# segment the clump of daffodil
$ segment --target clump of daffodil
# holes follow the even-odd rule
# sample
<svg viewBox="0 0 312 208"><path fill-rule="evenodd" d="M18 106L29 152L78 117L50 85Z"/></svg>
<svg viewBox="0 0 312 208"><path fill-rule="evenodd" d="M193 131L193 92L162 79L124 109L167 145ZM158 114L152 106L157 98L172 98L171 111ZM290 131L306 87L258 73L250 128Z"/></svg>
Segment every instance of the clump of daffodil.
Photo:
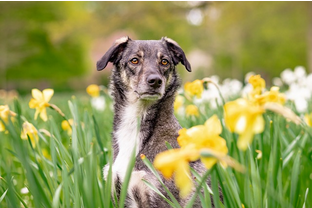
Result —
<svg viewBox="0 0 312 208"><path fill-rule="evenodd" d="M36 145L36 141L37 143L39 139L38 134L38 132L36 128L30 123L26 121L27 122L24 122L22 126L21 139L26 140L28 139L28 136L30 138L32 146L35 147Z"/></svg>
<svg viewBox="0 0 312 208"><path fill-rule="evenodd" d="M198 98L201 98L203 90L204 90L203 83L203 81L201 80L196 79L196 80L192 81L194 82L189 82L185 83L184 88L185 92L192 97L195 96Z"/></svg>
<svg viewBox="0 0 312 208"><path fill-rule="evenodd" d="M159 154L155 157L154 164L155 168L162 172L163 176L168 179L174 175L174 179L175 183L180 190L180 195L185 198L191 191L193 187L193 181L190 172L189 162L195 161L200 159L206 168L209 169L218 161L214 155L222 156L226 156L228 151L225 140L219 136L222 130L221 124L219 120L215 114L202 125L195 126L189 129L181 129L179 132L178 142L181 147L180 149L173 149L165 151ZM210 150L211 156L209 157L200 155L203 150Z"/></svg>
<svg viewBox="0 0 312 208"><path fill-rule="evenodd" d="M308 126L312 127L312 113L308 114L305 114L304 116L304 120Z"/></svg>
<svg viewBox="0 0 312 208"><path fill-rule="evenodd" d="M46 107L50 107L51 105L49 102L52 97L54 93L54 90L52 89L45 89L41 92L40 90L36 89L32 89L32 98L29 103L29 107L32 108L36 109L35 116L35 121L40 113L40 117L43 121L47 121L47 118Z"/></svg>
<svg viewBox="0 0 312 208"><path fill-rule="evenodd" d="M274 86L268 91L264 92L266 84L264 79L259 75L253 75L249 78L249 82L253 87L253 89L249 95L248 99L254 102L255 102L255 104L262 106L266 103L277 103L283 105L284 105L286 100L285 95L279 92L279 87Z"/></svg>
<svg viewBox="0 0 312 208"><path fill-rule="evenodd" d="M271 87L270 91L264 92L263 94L255 96L254 102L255 101L258 105L262 105L262 106L266 103L272 102L273 103L277 103L283 105L284 105L286 100L285 95L279 92L279 87L274 86L272 87Z"/></svg>
<svg viewBox="0 0 312 208"><path fill-rule="evenodd" d="M72 131L73 119L69 119L67 120L63 120L61 124L62 129L65 131L67 131L67 133L70 137L72 135Z"/></svg>
<svg viewBox="0 0 312 208"><path fill-rule="evenodd" d="M284 94L279 92L279 87L274 86L268 91L264 92L265 82L261 77L260 75L255 75L250 77L249 81L253 86L253 90L250 95L248 99L254 103L254 104L262 107L266 110L269 110L279 114L283 116L287 119L297 124L298 124L302 123L301 119L292 111L288 108L283 106L286 102L286 98Z"/></svg>
<svg viewBox="0 0 312 208"><path fill-rule="evenodd" d="M186 115L187 117L194 116L199 117L199 111L197 106L192 104L190 105L188 105L185 110Z"/></svg>
<svg viewBox="0 0 312 208"><path fill-rule="evenodd" d="M0 120L0 132L1 132L5 131L5 127L4 123L8 123L10 116L15 116L16 114L14 112L10 111L9 106L7 105L0 105L0 117L2 120L2 121Z"/></svg>
<svg viewBox="0 0 312 208"><path fill-rule="evenodd" d="M89 85L86 89L86 92L92 97L98 97L100 94L100 86L93 84Z"/></svg>
<svg viewBox="0 0 312 208"><path fill-rule="evenodd" d="M177 109L179 109L183 106L184 100L185 100L183 96L179 95L177 95L174 102L174 110L177 111L179 110Z"/></svg>
<svg viewBox="0 0 312 208"><path fill-rule="evenodd" d="M248 146L252 141L254 135L263 132L264 128L264 120L262 115L265 111L263 107L256 105L252 102L246 99L241 98L236 100L229 102L224 105L224 117L226 125L230 131L239 134L239 137L237 142L238 148L242 150L246 150Z"/></svg>
<svg viewBox="0 0 312 208"><path fill-rule="evenodd" d="M259 75L253 75L251 76L250 77L248 81L253 87L253 89L251 93L250 92L250 97L253 98L257 95L263 94L262 93L265 88L266 84L265 85L265 80Z"/></svg>

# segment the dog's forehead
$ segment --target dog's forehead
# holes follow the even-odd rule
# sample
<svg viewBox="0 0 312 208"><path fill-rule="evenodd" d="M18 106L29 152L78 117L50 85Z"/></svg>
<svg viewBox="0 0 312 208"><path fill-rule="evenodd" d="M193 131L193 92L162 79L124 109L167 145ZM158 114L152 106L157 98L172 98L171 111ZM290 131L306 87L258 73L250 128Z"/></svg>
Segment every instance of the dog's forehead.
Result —
<svg viewBox="0 0 312 208"><path fill-rule="evenodd" d="M138 53L142 52L146 55L151 54L149 55L161 53L164 54L168 53L168 50L166 45L160 40L136 40L129 42L127 48L128 53Z"/></svg>

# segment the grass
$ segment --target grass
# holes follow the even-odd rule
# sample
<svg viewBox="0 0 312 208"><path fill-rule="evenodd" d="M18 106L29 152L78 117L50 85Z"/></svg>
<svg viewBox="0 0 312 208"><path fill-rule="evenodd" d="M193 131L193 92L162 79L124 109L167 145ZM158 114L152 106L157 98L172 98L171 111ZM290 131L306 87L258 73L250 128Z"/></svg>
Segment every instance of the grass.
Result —
<svg viewBox="0 0 312 208"><path fill-rule="evenodd" d="M18 115L6 124L7 133L0 132L0 207L48 207L123 207L123 199L118 203L113 203L111 189L112 184L111 180L103 181L102 169L108 162L112 161L111 136L113 115L110 109L111 99L106 96L106 110L101 112L91 107L88 97L79 95L70 99L70 95L54 95L51 102L55 104L64 112L67 119L72 118L75 124L72 128L72 134L68 135L61 127L61 123L64 118L51 109L47 109L49 117L48 122L33 119L34 111L28 107L29 97L21 98L9 103L10 109ZM222 121L223 128L222 137L226 140L230 155L246 168L244 174L229 167L225 169L219 165L214 166L204 177L209 175L212 179L212 198L218 199L218 183L221 187L224 195L224 204L216 203L215 207L260 207L281 207L285 208L304 207L312 207L312 139L311 128L294 124L280 116L267 111L264 115L266 123L264 132L256 135L253 142L245 152L239 151L236 145L237 135L229 132ZM186 128L202 123L214 113L223 118L222 106L212 111L208 105L203 105L201 109L201 117L189 119L184 116L178 116L180 123ZM20 137L22 125L25 120L33 124L39 131L39 141L36 146L32 147L30 139L24 141ZM211 207L210 199L211 189L197 177L202 186L197 188L203 207ZM168 198L168 203L173 207L178 207L174 199ZM146 162L149 168L153 169L151 163ZM127 183L122 189L125 195ZM199 192L200 188L204 189L203 193ZM148 186L157 192L152 185ZM261 151L262 157L257 157ZM190 203L187 207L193 207ZM170 144L166 145L170 148Z"/></svg>

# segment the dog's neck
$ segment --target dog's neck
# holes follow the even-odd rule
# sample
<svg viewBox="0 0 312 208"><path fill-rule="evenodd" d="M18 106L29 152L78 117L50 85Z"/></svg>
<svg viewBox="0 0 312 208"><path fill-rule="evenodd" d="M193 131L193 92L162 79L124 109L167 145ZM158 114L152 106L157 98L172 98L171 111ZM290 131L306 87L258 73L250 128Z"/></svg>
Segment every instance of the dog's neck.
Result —
<svg viewBox="0 0 312 208"><path fill-rule="evenodd" d="M111 83L110 87L112 91L112 95L114 99L114 113L113 136L114 158L114 164L117 169L125 171L133 150L135 150L136 156L137 156L142 146L143 146L147 143L154 133L157 126L157 122L160 122L160 118L163 118L161 122L164 126L170 121L169 117L173 114L173 104L175 97L175 93L179 85L179 80L176 76L173 83L168 86L165 93L161 99L156 101L143 101L136 98L134 94L130 93L128 87L121 84L120 77L113 74L111 78ZM158 127L157 132L162 131L162 129Z"/></svg>

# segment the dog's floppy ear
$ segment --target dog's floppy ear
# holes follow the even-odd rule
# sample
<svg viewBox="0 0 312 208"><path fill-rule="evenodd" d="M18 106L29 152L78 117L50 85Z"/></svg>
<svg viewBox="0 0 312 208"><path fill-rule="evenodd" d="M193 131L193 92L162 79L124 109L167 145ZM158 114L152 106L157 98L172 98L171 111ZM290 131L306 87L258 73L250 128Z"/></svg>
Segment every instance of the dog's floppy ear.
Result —
<svg viewBox="0 0 312 208"><path fill-rule="evenodd" d="M108 62L112 62L115 63L119 60L117 60L120 54L125 48L128 42L128 41L132 40L127 36L114 41L116 42L113 45L104 55L97 63L97 69L98 71L102 70L107 66Z"/></svg>
<svg viewBox="0 0 312 208"><path fill-rule="evenodd" d="M187 71L191 72L191 66L187 59L186 58L185 54L181 47L173 40L169 38L165 37L163 37L162 40L167 46L173 58L174 64L176 65L180 62L184 65Z"/></svg>

